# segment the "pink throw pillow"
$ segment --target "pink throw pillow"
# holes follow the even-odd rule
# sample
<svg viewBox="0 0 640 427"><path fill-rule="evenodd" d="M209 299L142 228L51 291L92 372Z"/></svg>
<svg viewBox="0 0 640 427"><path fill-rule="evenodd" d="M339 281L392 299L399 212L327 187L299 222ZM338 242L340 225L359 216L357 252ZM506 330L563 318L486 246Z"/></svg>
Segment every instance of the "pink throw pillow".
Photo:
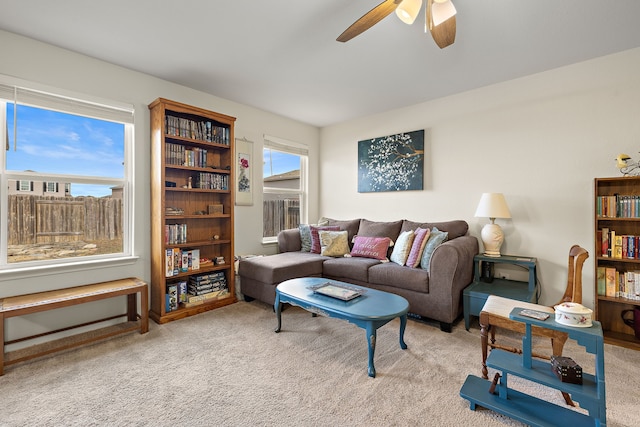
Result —
<svg viewBox="0 0 640 427"><path fill-rule="evenodd" d="M422 255L430 234L430 230L428 229L417 228L414 235L414 239L411 250L406 262L406 266L414 268L418 267L420 264Z"/></svg>
<svg viewBox="0 0 640 427"><path fill-rule="evenodd" d="M340 231L340 226L310 226L311 236L311 248L310 252L312 253L321 254L321 244L319 236L319 230L334 231Z"/></svg>
<svg viewBox="0 0 640 427"><path fill-rule="evenodd" d="M373 237L355 236L353 248L350 253L352 257L360 257L371 258L381 260L387 260L387 254L391 240L387 237Z"/></svg>

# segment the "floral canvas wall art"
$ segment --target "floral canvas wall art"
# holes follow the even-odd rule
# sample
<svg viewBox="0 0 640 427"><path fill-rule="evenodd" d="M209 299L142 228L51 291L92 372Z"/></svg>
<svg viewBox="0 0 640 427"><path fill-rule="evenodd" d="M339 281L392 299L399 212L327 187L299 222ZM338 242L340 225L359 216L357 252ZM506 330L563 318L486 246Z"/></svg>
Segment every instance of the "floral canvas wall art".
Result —
<svg viewBox="0 0 640 427"><path fill-rule="evenodd" d="M416 131L359 141L358 146L358 192L377 192L423 190L424 140L424 130Z"/></svg>

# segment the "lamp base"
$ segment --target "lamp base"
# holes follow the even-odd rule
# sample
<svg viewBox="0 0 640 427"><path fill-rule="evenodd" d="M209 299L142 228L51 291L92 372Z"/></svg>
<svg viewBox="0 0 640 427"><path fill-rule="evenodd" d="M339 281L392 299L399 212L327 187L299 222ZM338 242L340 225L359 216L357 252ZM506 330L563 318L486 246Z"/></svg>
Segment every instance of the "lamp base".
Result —
<svg viewBox="0 0 640 427"><path fill-rule="evenodd" d="M500 226L494 223L491 223L484 226L481 232L481 237L483 242L484 248L484 255L491 257L501 257L500 248L504 240L504 234Z"/></svg>

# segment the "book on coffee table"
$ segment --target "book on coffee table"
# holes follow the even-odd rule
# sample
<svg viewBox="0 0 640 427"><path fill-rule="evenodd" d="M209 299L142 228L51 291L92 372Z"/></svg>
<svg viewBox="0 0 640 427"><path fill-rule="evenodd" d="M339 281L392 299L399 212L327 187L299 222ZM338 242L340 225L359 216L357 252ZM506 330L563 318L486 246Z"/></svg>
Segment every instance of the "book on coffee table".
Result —
<svg viewBox="0 0 640 427"><path fill-rule="evenodd" d="M322 284L309 287L316 293L346 301L349 301L363 294L364 292L363 290L328 282Z"/></svg>

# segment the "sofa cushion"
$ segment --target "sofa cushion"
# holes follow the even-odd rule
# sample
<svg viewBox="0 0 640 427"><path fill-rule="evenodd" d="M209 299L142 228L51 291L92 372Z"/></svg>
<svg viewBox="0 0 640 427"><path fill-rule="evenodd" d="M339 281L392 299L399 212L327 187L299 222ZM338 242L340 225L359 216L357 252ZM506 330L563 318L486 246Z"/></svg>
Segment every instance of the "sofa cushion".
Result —
<svg viewBox="0 0 640 427"><path fill-rule="evenodd" d="M417 268L420 264L422 255L430 234L430 230L418 227L415 231L414 236L414 240L408 257L405 265L412 268Z"/></svg>
<svg viewBox="0 0 640 427"><path fill-rule="evenodd" d="M368 272L369 283L376 285L382 285L410 290L424 293L428 293L429 289L429 273L425 270L417 268L409 268L391 262L372 266Z"/></svg>
<svg viewBox="0 0 640 427"><path fill-rule="evenodd" d="M368 237L387 237L394 242L396 241L400 233L403 222L402 220L391 222L382 222L370 221L366 219L361 219L357 235Z"/></svg>
<svg viewBox="0 0 640 427"><path fill-rule="evenodd" d="M335 226L340 227L340 230L344 230L348 232L348 242L351 244L355 235L358 233L358 229L360 224L360 219L348 220L339 220L328 218L322 218L322 225Z"/></svg>
<svg viewBox="0 0 640 427"><path fill-rule="evenodd" d="M321 251L321 245L319 235L319 230L334 231L338 231L341 229L337 226L314 226L310 226L311 234L311 248L310 252L312 253L319 254Z"/></svg>
<svg viewBox="0 0 640 427"><path fill-rule="evenodd" d="M411 250L412 245L415 235L414 230L409 230L400 233L397 240L394 245L390 260L395 263L402 266L405 265L407 259Z"/></svg>
<svg viewBox="0 0 640 427"><path fill-rule="evenodd" d="M253 257L240 260L238 273L242 277L247 277L264 283L277 284L285 280L293 278L309 276L319 276L322 272L322 262L328 258L319 255L302 252L285 252L273 255Z"/></svg>
<svg viewBox="0 0 640 427"><path fill-rule="evenodd" d="M447 240L448 236L448 232L439 231L437 227L433 227L423 253L420 264L421 268L429 271L430 267L430 263L431 257L436 248L442 243Z"/></svg>
<svg viewBox="0 0 640 427"><path fill-rule="evenodd" d="M468 231L468 225L466 221L461 220L457 220L442 222L433 222L423 223L404 220L402 226L401 231L414 230L419 227L422 228L427 228L431 229L435 227L442 231L448 232L448 239L452 240L458 237L466 235Z"/></svg>
<svg viewBox="0 0 640 427"><path fill-rule="evenodd" d="M380 263L380 261L371 258L353 257L345 257L341 258L325 258L322 268L323 273L323 277L341 278L364 282L368 282L368 271L370 267Z"/></svg>
<svg viewBox="0 0 640 427"><path fill-rule="evenodd" d="M354 241L353 248L349 254L353 257L360 257L377 259L383 261L388 261L387 254L391 241L388 237L373 237L355 236Z"/></svg>
<svg viewBox="0 0 640 427"><path fill-rule="evenodd" d="M349 247L347 237L349 232L345 231L332 231L320 230L319 235L321 246L321 250L320 254L324 256L341 257L349 253Z"/></svg>

